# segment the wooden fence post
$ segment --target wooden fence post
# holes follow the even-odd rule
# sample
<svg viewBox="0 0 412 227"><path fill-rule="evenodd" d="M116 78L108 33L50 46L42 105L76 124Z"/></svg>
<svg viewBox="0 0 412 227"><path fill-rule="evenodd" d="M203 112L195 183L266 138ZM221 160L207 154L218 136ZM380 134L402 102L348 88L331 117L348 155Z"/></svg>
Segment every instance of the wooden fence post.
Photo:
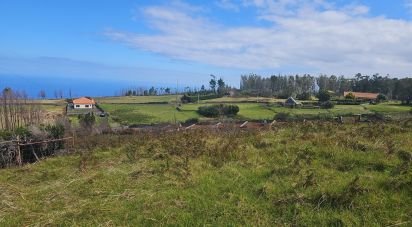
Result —
<svg viewBox="0 0 412 227"><path fill-rule="evenodd" d="M22 159L20 147L20 139L18 135L16 143L17 152L16 156L17 162L19 166L22 166Z"/></svg>
<svg viewBox="0 0 412 227"><path fill-rule="evenodd" d="M73 130L72 135L72 148L74 152L76 152L75 147L75 133Z"/></svg>

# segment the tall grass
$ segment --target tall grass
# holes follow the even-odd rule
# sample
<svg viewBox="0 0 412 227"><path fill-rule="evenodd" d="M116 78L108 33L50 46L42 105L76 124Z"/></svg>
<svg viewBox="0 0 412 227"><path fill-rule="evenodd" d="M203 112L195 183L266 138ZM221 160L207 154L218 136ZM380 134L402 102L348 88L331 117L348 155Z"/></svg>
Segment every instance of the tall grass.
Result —
<svg viewBox="0 0 412 227"><path fill-rule="evenodd" d="M122 135L98 135L86 138L79 138L78 147L79 154L52 158L20 168L0 170L0 225L181 225L194 225L325 226L361 225L365 226L410 225L412 214L412 140L412 128L404 124L389 123L349 125L307 122L303 123L279 123L270 131L208 130L196 130L176 132L132 132Z"/></svg>

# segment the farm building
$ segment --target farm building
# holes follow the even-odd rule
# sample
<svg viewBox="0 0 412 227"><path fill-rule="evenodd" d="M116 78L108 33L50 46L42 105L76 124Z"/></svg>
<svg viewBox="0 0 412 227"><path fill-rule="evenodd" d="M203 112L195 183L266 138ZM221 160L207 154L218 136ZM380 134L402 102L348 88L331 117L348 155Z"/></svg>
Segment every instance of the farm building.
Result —
<svg viewBox="0 0 412 227"><path fill-rule="evenodd" d="M285 102L285 106L292 107L301 106L302 104L294 99L293 97L289 97Z"/></svg>
<svg viewBox="0 0 412 227"><path fill-rule="evenodd" d="M353 94L353 96L357 99L367 100L369 101L376 100L379 94L377 93L372 93L356 92L344 92L344 94L345 98L348 94Z"/></svg>
<svg viewBox="0 0 412 227"><path fill-rule="evenodd" d="M74 110L75 109L93 109L96 103L95 103L94 99L87 97L80 97L82 98L75 99L72 101Z"/></svg>

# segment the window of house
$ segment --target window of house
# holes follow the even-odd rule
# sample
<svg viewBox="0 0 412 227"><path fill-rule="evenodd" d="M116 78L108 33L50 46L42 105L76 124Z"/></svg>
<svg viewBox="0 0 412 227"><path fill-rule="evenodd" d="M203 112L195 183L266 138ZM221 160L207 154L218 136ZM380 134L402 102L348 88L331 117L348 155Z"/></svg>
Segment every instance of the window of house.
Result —
<svg viewBox="0 0 412 227"><path fill-rule="evenodd" d="M76 108L79 108L80 106L81 105L76 105Z"/></svg>
<svg viewBox="0 0 412 227"><path fill-rule="evenodd" d="M85 105L86 108L90 107L88 106L90 105Z"/></svg>

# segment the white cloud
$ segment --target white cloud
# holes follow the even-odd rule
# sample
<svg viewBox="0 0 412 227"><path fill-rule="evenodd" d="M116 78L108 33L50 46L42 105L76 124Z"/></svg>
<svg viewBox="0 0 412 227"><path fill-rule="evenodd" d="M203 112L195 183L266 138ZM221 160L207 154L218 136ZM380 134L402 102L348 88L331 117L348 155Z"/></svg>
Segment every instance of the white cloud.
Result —
<svg viewBox="0 0 412 227"><path fill-rule="evenodd" d="M412 13L412 0L404 0L404 4L407 9Z"/></svg>
<svg viewBox="0 0 412 227"><path fill-rule="evenodd" d="M201 17L192 12L174 7L156 6L145 8L144 11L147 22L158 32L154 34L136 34L112 30L105 32L108 37L136 48L164 55L176 59L188 60L218 66L253 70L264 69L275 69L287 66L290 67L311 68L320 73L339 73L352 74L358 72L375 73L408 74L412 68L412 44L409 39L412 35L412 21L390 19L383 17L373 17L368 15L369 8L361 5L349 5L339 8L328 2L323 0L243 0L243 6L256 7L260 14L260 18L272 22L270 27L229 27L210 22L207 18Z"/></svg>

